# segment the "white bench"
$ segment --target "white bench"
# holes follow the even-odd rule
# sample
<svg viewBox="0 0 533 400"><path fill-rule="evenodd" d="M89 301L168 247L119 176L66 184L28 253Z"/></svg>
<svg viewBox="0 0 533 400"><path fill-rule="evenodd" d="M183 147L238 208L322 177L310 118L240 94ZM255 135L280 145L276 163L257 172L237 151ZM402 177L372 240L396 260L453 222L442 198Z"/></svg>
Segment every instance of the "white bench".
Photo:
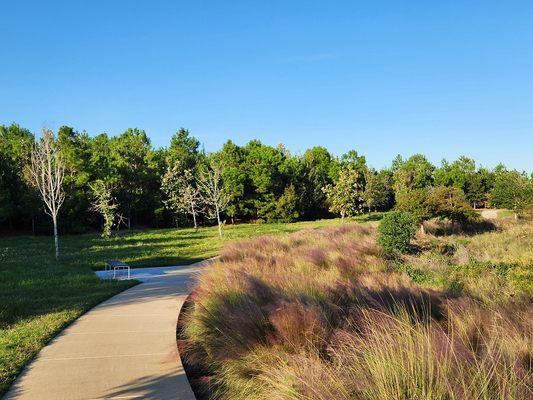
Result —
<svg viewBox="0 0 533 400"><path fill-rule="evenodd" d="M117 270L120 273L121 270L125 272L127 271L127 279L130 279L130 266L121 261L117 260L106 260L105 270L107 271L109 269L110 272L113 271L113 279L117 279Z"/></svg>

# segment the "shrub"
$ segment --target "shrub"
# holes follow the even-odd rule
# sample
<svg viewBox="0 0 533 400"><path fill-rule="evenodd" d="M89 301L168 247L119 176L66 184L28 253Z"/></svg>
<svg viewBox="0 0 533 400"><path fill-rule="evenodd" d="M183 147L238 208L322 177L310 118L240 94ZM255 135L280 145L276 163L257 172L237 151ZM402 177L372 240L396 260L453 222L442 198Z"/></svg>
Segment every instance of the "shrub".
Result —
<svg viewBox="0 0 533 400"><path fill-rule="evenodd" d="M383 218L380 224L378 240L379 243L387 253L397 253L395 252L405 253L409 248L410 241L414 238L416 231L416 221L413 215L407 212L392 212Z"/></svg>

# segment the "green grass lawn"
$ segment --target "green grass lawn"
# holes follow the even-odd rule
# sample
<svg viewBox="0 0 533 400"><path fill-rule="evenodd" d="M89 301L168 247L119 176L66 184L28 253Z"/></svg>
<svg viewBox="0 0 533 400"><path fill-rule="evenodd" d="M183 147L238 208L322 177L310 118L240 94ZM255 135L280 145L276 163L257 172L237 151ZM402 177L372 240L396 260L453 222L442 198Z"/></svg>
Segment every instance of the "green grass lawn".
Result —
<svg viewBox="0 0 533 400"><path fill-rule="evenodd" d="M187 264L216 255L221 246L229 241L264 234L288 233L307 228L314 228L341 223L335 219L289 224L253 224L231 225L224 228L224 239L219 241L215 227L192 229L166 229L126 232L110 239L103 239L95 234L61 236L62 257L60 262L55 262L52 237L28 236L0 237L0 395L4 393L24 365L33 358L42 347L64 327L94 305L135 284L131 282L100 281L91 270L103 268L105 260L110 258L123 260L133 267L158 266ZM380 219L380 214L357 216L356 221L364 222Z"/></svg>
<svg viewBox="0 0 533 400"><path fill-rule="evenodd" d="M514 211L512 210L499 210L497 214L498 216L498 218L507 218L514 217Z"/></svg>

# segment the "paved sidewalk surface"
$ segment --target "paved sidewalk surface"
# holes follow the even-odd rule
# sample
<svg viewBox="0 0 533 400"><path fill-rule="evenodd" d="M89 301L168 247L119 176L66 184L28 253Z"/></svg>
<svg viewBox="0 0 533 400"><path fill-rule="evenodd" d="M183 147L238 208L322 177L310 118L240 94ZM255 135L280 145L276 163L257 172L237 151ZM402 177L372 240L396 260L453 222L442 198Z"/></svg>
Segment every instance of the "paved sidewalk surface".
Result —
<svg viewBox="0 0 533 400"><path fill-rule="evenodd" d="M203 264L199 263L190 266L176 267L132 269L132 276L144 282L115 296L89 311L69 326L42 350L34 361L30 363L6 395L5 399L57 400L96 399L168 399L191 400L195 399L180 361L176 346L176 328L178 312L186 298L195 275Z"/></svg>

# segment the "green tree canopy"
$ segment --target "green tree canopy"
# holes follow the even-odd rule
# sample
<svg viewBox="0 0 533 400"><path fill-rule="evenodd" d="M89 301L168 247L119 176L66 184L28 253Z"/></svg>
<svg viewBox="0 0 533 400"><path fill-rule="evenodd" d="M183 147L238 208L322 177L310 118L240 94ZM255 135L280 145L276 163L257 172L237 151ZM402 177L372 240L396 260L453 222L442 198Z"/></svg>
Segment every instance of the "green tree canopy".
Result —
<svg viewBox="0 0 533 400"><path fill-rule="evenodd" d="M524 211L529 206L533 203L533 182L529 177L516 171L503 171L496 176L493 190L491 191L490 202L493 206L512 209L518 215Z"/></svg>
<svg viewBox="0 0 533 400"><path fill-rule="evenodd" d="M406 161L395 166L393 170L394 189L397 193L409 190L418 189L422 189L431 186L433 183L433 173L435 168L426 158L426 157L420 154L415 154Z"/></svg>

